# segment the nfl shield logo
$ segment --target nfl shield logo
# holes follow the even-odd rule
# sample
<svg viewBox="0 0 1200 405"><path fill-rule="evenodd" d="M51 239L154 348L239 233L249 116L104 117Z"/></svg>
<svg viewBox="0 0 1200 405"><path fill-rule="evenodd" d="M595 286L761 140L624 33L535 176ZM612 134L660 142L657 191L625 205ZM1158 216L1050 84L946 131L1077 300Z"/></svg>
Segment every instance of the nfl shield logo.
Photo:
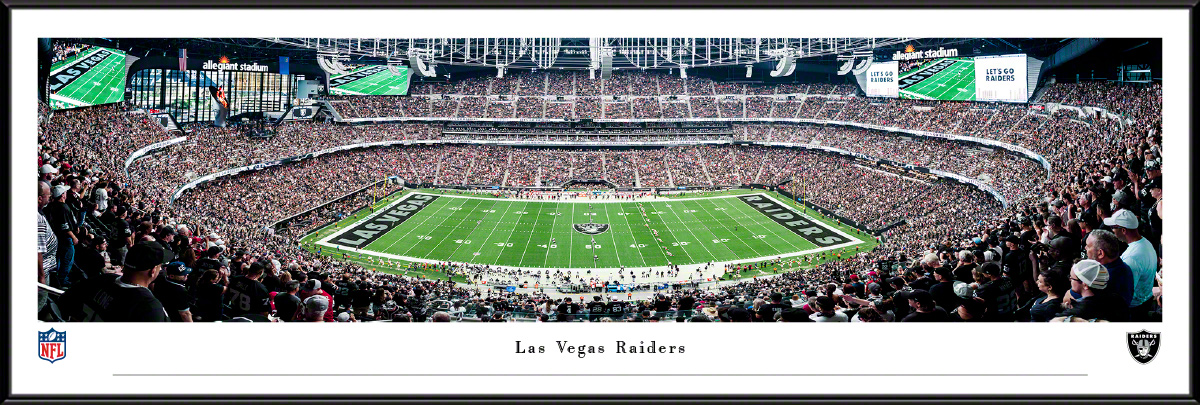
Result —
<svg viewBox="0 0 1200 405"><path fill-rule="evenodd" d="M65 343L66 339L65 332L57 331L53 328L45 332L38 332L39 353L38 357L51 363L65 358Z"/></svg>
<svg viewBox="0 0 1200 405"><path fill-rule="evenodd" d="M1160 344L1160 333L1149 332L1144 329L1138 332L1127 333L1127 342L1130 353L1137 362L1145 364L1153 360L1159 350Z"/></svg>

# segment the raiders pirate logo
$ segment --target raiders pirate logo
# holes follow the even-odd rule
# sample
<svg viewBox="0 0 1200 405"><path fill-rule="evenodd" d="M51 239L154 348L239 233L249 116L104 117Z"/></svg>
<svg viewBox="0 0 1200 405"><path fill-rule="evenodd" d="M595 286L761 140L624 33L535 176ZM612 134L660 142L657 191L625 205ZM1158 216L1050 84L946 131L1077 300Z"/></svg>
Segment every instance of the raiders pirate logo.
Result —
<svg viewBox="0 0 1200 405"><path fill-rule="evenodd" d="M1138 332L1127 333L1127 342L1130 353L1135 360L1142 364L1146 364L1154 359L1159 350L1161 333L1148 332L1144 329Z"/></svg>
<svg viewBox="0 0 1200 405"><path fill-rule="evenodd" d="M588 235L597 235L601 234L605 232L610 228L609 224L586 223L588 224L574 224L573 227L576 231Z"/></svg>

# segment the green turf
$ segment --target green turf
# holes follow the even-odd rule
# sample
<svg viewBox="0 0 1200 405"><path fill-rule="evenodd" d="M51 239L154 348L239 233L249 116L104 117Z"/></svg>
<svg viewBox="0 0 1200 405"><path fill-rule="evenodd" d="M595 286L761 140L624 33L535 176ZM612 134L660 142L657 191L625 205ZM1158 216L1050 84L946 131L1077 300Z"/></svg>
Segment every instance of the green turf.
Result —
<svg viewBox="0 0 1200 405"><path fill-rule="evenodd" d="M903 89L899 90L899 97L903 99L970 101L975 100L975 79L974 62L968 58L944 58L956 61L953 65L932 76L918 83ZM934 63L941 61L943 59L937 59L908 72L903 72L901 79Z"/></svg>
<svg viewBox="0 0 1200 405"><path fill-rule="evenodd" d="M353 95L406 95L409 87L409 78L411 73L408 69L400 68L401 76L393 75L389 70L385 69L366 77L330 89L330 94ZM354 73L366 69L378 68L378 66L366 66L347 73ZM334 79L342 76L335 76Z"/></svg>
<svg viewBox="0 0 1200 405"><path fill-rule="evenodd" d="M80 77L51 94L49 103L52 109L61 109L82 107L123 101L124 95L126 66L125 65L126 55L120 50L103 48L113 53L95 66L90 69ZM74 58L69 61L62 62L58 66L63 67L79 58ZM100 50L97 48L77 57L83 57Z"/></svg>
<svg viewBox="0 0 1200 405"><path fill-rule="evenodd" d="M530 268L589 268L644 267L740 260L774 256L817 249L816 245L789 231L730 195L744 194L755 191L740 190L715 197L693 200L661 200L643 203L650 221L643 218L636 202L602 203L584 200L563 202L532 202L503 199L458 198L446 193L407 221L365 247L366 259L374 252L405 258L475 263ZM610 231L590 237L575 231L571 225L591 221L610 224ZM366 216L362 214L357 218L352 217L304 239L307 244L322 238ZM863 241L858 246L865 250L874 246L874 239L821 217L822 222L841 229ZM338 251L331 246L320 246L321 252ZM788 201L780 195L771 193L777 200ZM384 207L390 200L376 205ZM651 230L658 230L658 238Z"/></svg>

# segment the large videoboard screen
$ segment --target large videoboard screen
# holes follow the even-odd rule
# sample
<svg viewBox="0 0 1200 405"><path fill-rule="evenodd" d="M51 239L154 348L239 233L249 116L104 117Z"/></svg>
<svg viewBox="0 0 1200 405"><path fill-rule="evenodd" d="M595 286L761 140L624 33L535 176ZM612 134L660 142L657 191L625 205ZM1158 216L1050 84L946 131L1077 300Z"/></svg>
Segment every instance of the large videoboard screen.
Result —
<svg viewBox="0 0 1200 405"><path fill-rule="evenodd" d="M369 65L354 69L344 75L332 76L329 80L329 94L336 95L406 95L409 87L411 71L406 67L397 67L394 74L387 66L375 65Z"/></svg>
<svg viewBox="0 0 1200 405"><path fill-rule="evenodd" d="M915 63L910 62L900 68L898 86L899 98L908 99L941 100L971 101L975 99L975 70L973 58L955 58L941 58Z"/></svg>
<svg viewBox="0 0 1200 405"><path fill-rule="evenodd" d="M54 59L48 79L47 86L50 107L54 110L84 107L122 101L124 97L127 66L125 53L115 49L82 45L56 44Z"/></svg>
<svg viewBox="0 0 1200 405"><path fill-rule="evenodd" d="M899 98L908 99L963 101L994 101L1023 103L1028 101L1029 91L1028 65L1025 54L979 57L953 57L899 62L896 86ZM886 82L877 83L867 80L864 90L869 96L874 92L883 93L886 89L872 87L886 85ZM868 72L868 80L871 72L881 63L875 63ZM889 66L879 69L893 69ZM880 93L879 97L888 97Z"/></svg>

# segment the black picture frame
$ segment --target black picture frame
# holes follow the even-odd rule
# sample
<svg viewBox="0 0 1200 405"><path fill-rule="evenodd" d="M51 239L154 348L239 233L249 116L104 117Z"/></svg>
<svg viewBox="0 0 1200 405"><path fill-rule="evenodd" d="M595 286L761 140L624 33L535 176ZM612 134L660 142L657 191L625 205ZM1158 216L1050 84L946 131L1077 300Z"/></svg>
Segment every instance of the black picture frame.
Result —
<svg viewBox="0 0 1200 405"><path fill-rule="evenodd" d="M494 403L503 402L526 403L631 403L654 402L689 404L726 402L749 403L809 402L835 404L882 403L915 404L1020 403L1087 403L1196 404L1194 370L1189 369L1190 395L1123 395L1045 396L1025 395L991 396L857 395L838 396L818 395L611 395L420 395L398 396L354 395L337 396L321 395L244 396L226 395L183 395L166 397L116 394L88 397L73 395L27 396L12 394L12 373L4 372L5 385L0 397L6 404L32 404L55 403L96 404L170 402L203 404L252 403ZM1058 9L1065 8L1184 9L1193 15L1197 0L1148 0L1134 5L1122 0L1059 0L1041 1L1019 0L977 1L951 0L861 0L850 3L845 0L761 0L747 3L724 0L689 1L688 7L709 8L840 8L844 7L898 9L928 7L963 9L1004 8ZM160 0L107 0L99 2L84 0L5 0L3 22L11 30L11 10L50 8L155 8L190 9L215 7L232 9L268 7L286 9L324 7L329 2L310 0L279 1L209 0L164 2ZM405 7L432 8L537 8L544 7L656 9L677 7L680 3L669 0L590 0L567 3L538 0L423 0L401 1L344 0L337 3L340 8ZM10 155L13 135L11 120L5 120L6 141L3 146L5 155ZM13 331L8 310L0 311L0 321L8 327L3 339L6 344ZM6 69L13 61L9 41L3 41L0 50L7 60ZM1188 51L1190 64L1195 54L1196 44L1191 37L1191 47ZM5 243L0 245L7 257L12 257L11 245ZM6 353L10 365L16 349L10 344ZM1194 238L1189 242L1193 251L1200 251L1200 243ZM12 233L9 210L5 209L2 214ZM1197 80L1197 69L1189 65L1193 83ZM4 266L0 271L7 278L13 266ZM1187 89L1192 106L1196 106L1193 89ZM1189 269L1195 269L1196 256L1190 256ZM1189 154L1188 168L1197 169ZM4 185L10 185L11 176L3 176ZM1195 312L1194 294L1188 300ZM1188 340L1187 345L1195 349L1194 341ZM12 289L26 287L10 285L10 298ZM1190 197L1195 201L1196 193L1194 188ZM1192 291L1198 284L1193 280Z"/></svg>

